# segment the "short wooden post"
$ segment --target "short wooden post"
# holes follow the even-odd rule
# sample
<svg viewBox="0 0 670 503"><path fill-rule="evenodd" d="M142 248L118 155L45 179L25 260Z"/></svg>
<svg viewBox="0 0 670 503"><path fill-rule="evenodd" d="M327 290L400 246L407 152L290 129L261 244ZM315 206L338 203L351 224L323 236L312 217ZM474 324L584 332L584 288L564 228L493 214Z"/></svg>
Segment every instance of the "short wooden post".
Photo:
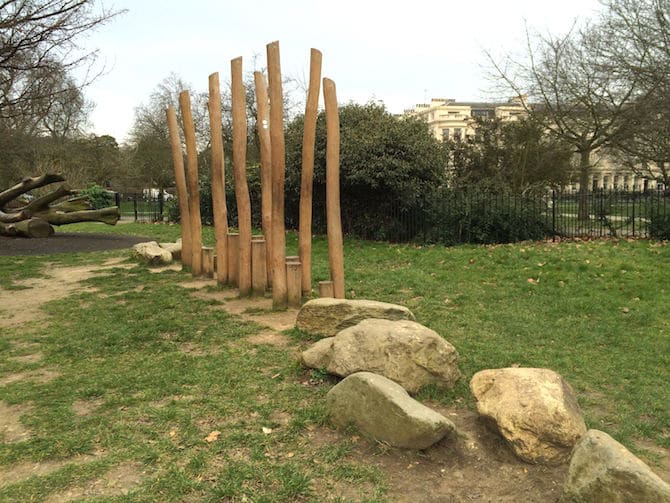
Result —
<svg viewBox="0 0 670 503"><path fill-rule="evenodd" d="M214 276L214 247L202 247L202 254L203 274L205 277L210 278Z"/></svg>
<svg viewBox="0 0 670 503"><path fill-rule="evenodd" d="M257 109L257 125L260 148L261 192L261 215L262 229L265 239L267 282L268 287L272 284L272 182L271 148L269 122L269 98L265 78L261 72L255 71L254 75Z"/></svg>
<svg viewBox="0 0 670 503"><path fill-rule="evenodd" d="M333 281L319 281L319 297L324 298L330 298L334 297L333 285Z"/></svg>
<svg viewBox="0 0 670 503"><path fill-rule="evenodd" d="M198 179L197 147L195 137L195 129L191 109L190 97L188 91L181 91L179 98L186 146L187 160L187 172L189 212L191 236L192 258L191 269L193 277L202 275L202 236Z"/></svg>
<svg viewBox="0 0 670 503"><path fill-rule="evenodd" d="M208 103L210 122L211 152L211 181L212 203L214 221L216 256L227 257L227 234L228 230L227 213L225 194L225 182L224 159L222 132L221 105L219 74L215 72L209 76L209 103ZM216 275L217 283L224 284L228 282L228 275L227 260L221 260L216 268Z"/></svg>
<svg viewBox="0 0 670 503"><path fill-rule="evenodd" d="M191 237L188 195L181 143L176 113L174 107L169 107L166 111L174 169L180 215L182 246L181 260L183 265L190 267L192 256Z"/></svg>
<svg viewBox="0 0 670 503"><path fill-rule="evenodd" d="M326 199L329 263L335 298L345 298L344 273L343 242L341 223L339 163L340 134L338 109L335 83L327 78L323 78L323 84L326 118L327 137L326 156Z"/></svg>
<svg viewBox="0 0 670 503"><path fill-rule="evenodd" d="M300 308L301 304L301 271L302 267L300 261L291 260L287 260L286 263L287 287L287 299L288 307L295 308Z"/></svg>
<svg viewBox="0 0 670 503"><path fill-rule="evenodd" d="M299 256L286 256L285 260L287 264L288 263L296 263L296 262L300 263L301 261Z"/></svg>
<svg viewBox="0 0 670 503"><path fill-rule="evenodd" d="M228 253L227 257L229 277L229 283L236 288L238 286L239 258L239 233L229 232L227 236L228 244Z"/></svg>
<svg viewBox="0 0 670 503"><path fill-rule="evenodd" d="M272 176L272 280L273 309L284 309L287 304L287 294L285 256L286 239L285 234L284 196L285 178L285 153L283 99L279 44L278 42L272 42L266 46L269 84L270 106L270 126L271 148Z"/></svg>
<svg viewBox="0 0 670 503"><path fill-rule="evenodd" d="M299 254L302 265L302 294L311 295L311 278L312 202L314 162L314 151L320 87L322 54L316 49L311 49L310 68L310 77L304 122L302 152L301 185L299 219Z"/></svg>
<svg viewBox="0 0 670 503"><path fill-rule="evenodd" d="M246 174L247 123L246 118L246 94L243 81L242 66L242 57L231 60L232 113L233 129L233 163L238 219L239 241L239 265L238 278L239 292L241 296L248 296L251 292L251 206Z"/></svg>
<svg viewBox="0 0 670 503"><path fill-rule="evenodd" d="M252 245L252 294L255 295L263 296L267 287L266 254L266 242L264 236L252 236L251 247Z"/></svg>

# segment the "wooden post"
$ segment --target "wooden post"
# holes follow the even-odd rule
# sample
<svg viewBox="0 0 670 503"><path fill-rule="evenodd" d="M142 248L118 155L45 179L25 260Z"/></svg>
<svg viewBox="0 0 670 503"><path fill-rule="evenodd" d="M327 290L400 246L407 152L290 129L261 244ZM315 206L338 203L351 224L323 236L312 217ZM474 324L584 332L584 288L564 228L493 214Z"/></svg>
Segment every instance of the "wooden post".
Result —
<svg viewBox="0 0 670 503"><path fill-rule="evenodd" d="M333 281L319 281L319 297L324 298L330 298L334 297L333 285Z"/></svg>
<svg viewBox="0 0 670 503"><path fill-rule="evenodd" d="M179 98L186 146L187 160L187 177L189 197L189 210L191 237L192 257L191 269L193 277L202 275L202 236L198 180L197 149L195 137L195 131L191 109L190 97L188 91L181 91Z"/></svg>
<svg viewBox="0 0 670 503"><path fill-rule="evenodd" d="M304 123L302 151L301 187L300 198L299 229L299 254L302 265L302 295L311 295L311 251L312 229L312 202L315 140L318 109L318 101L320 90L322 53L316 49L311 49L310 68L310 76Z"/></svg>
<svg viewBox="0 0 670 503"><path fill-rule="evenodd" d="M285 149L283 119L283 96L279 46L279 42L272 42L266 46L267 52L270 104L270 128L272 172L272 274L273 309L284 309L287 305L287 293L285 259L285 248L286 244L285 235L284 205L285 163Z"/></svg>
<svg viewBox="0 0 670 503"><path fill-rule="evenodd" d="M285 260L287 264L288 263L292 263L301 262L299 256L286 256Z"/></svg>
<svg viewBox="0 0 670 503"><path fill-rule="evenodd" d="M335 298L345 298L344 275L343 242L341 223L339 175L339 156L340 138L338 109L335 83L327 78L323 78L323 84L326 118L327 137L326 156L326 199L329 263Z"/></svg>
<svg viewBox="0 0 670 503"><path fill-rule="evenodd" d="M224 157L222 135L221 102L219 78L219 73L214 73L209 76L209 101L208 106L209 110L211 145L211 174L212 178L211 185L213 213L214 218L216 255L220 257L227 257L227 234L228 230L227 213L225 194L225 178ZM216 268L216 275L217 283L224 284L228 282L228 275L227 260L220 260Z"/></svg>
<svg viewBox="0 0 670 503"><path fill-rule="evenodd" d="M188 196L181 143L176 113L174 107L169 107L166 111L174 169L180 215L182 246L181 260L183 265L190 267L192 256L191 235Z"/></svg>
<svg viewBox="0 0 670 503"><path fill-rule="evenodd" d="M300 261L287 261L286 262L287 286L287 299L288 307L295 308L299 308L301 305L301 271L302 267Z"/></svg>
<svg viewBox="0 0 670 503"><path fill-rule="evenodd" d="M205 277L210 278L214 276L214 247L202 247L202 254L203 274Z"/></svg>
<svg viewBox="0 0 670 503"><path fill-rule="evenodd" d="M255 295L263 296L265 292L267 285L266 258L266 242L264 236L253 236L251 241L252 249L252 293Z"/></svg>
<svg viewBox="0 0 670 503"><path fill-rule="evenodd" d="M271 151L269 121L269 101L267 88L264 76L261 72L254 72L254 76L257 107L257 124L260 147L261 183L261 203L262 229L265 240L267 283L269 287L272 283L272 178Z"/></svg>
<svg viewBox="0 0 670 503"><path fill-rule="evenodd" d="M248 296L251 292L251 207L246 174L247 125L246 118L246 95L243 81L242 66L242 57L231 60L232 111L233 133L233 162L238 219L239 241L239 269L238 278L239 292L241 296Z"/></svg>
<svg viewBox="0 0 670 503"><path fill-rule="evenodd" d="M229 275L229 283L236 288L238 286L239 260L239 233L229 232L227 236L228 248L227 262Z"/></svg>

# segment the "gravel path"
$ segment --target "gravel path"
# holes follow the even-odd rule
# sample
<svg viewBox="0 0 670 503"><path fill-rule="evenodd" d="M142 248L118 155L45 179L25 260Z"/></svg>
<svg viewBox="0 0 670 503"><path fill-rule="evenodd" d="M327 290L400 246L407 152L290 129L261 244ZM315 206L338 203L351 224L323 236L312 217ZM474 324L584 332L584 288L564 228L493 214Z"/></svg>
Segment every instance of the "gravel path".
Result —
<svg viewBox="0 0 670 503"><path fill-rule="evenodd" d="M129 248L138 243L152 240L144 237L95 233L57 233L48 238L29 238L0 236L0 256L46 255L62 253L74 253L100 251Z"/></svg>

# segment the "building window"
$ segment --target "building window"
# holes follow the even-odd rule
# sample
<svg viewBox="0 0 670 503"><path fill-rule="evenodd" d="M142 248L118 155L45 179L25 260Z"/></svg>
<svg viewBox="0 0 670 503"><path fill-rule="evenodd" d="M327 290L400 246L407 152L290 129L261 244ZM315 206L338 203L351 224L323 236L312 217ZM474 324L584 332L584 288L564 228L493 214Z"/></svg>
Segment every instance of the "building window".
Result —
<svg viewBox="0 0 670 503"><path fill-rule="evenodd" d="M454 134L453 132L454 139L459 140L461 140L462 136L462 128L454 128Z"/></svg>
<svg viewBox="0 0 670 503"><path fill-rule="evenodd" d="M449 136L449 128L444 128L446 129L442 129L442 139L444 140L448 140Z"/></svg>

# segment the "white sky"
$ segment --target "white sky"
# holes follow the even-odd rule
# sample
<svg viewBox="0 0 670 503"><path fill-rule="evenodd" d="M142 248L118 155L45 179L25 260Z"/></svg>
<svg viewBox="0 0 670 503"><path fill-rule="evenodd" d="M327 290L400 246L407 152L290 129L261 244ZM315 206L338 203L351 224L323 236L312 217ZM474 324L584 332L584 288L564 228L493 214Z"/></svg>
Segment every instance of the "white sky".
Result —
<svg viewBox="0 0 670 503"><path fill-rule="evenodd" d="M231 59L243 55L245 72L254 69L252 56L257 55L256 70L265 67L265 44L279 40L283 75L308 79L310 47L315 47L323 52L323 75L336 81L339 102L381 100L394 114L433 97L473 100L490 98L483 49L501 53L518 49L523 42L525 23L542 32L562 33L576 20L593 16L599 6L598 0L398 0L240 0L233 2L226 0L107 0L106 5L129 11L90 36L83 44L88 50L98 48L108 71L86 90L86 95L97 105L91 117L94 133L111 135L123 141L133 121L134 108L147 100L151 92L173 70L197 90L206 90L208 74L219 71L222 82L229 79Z"/></svg>

